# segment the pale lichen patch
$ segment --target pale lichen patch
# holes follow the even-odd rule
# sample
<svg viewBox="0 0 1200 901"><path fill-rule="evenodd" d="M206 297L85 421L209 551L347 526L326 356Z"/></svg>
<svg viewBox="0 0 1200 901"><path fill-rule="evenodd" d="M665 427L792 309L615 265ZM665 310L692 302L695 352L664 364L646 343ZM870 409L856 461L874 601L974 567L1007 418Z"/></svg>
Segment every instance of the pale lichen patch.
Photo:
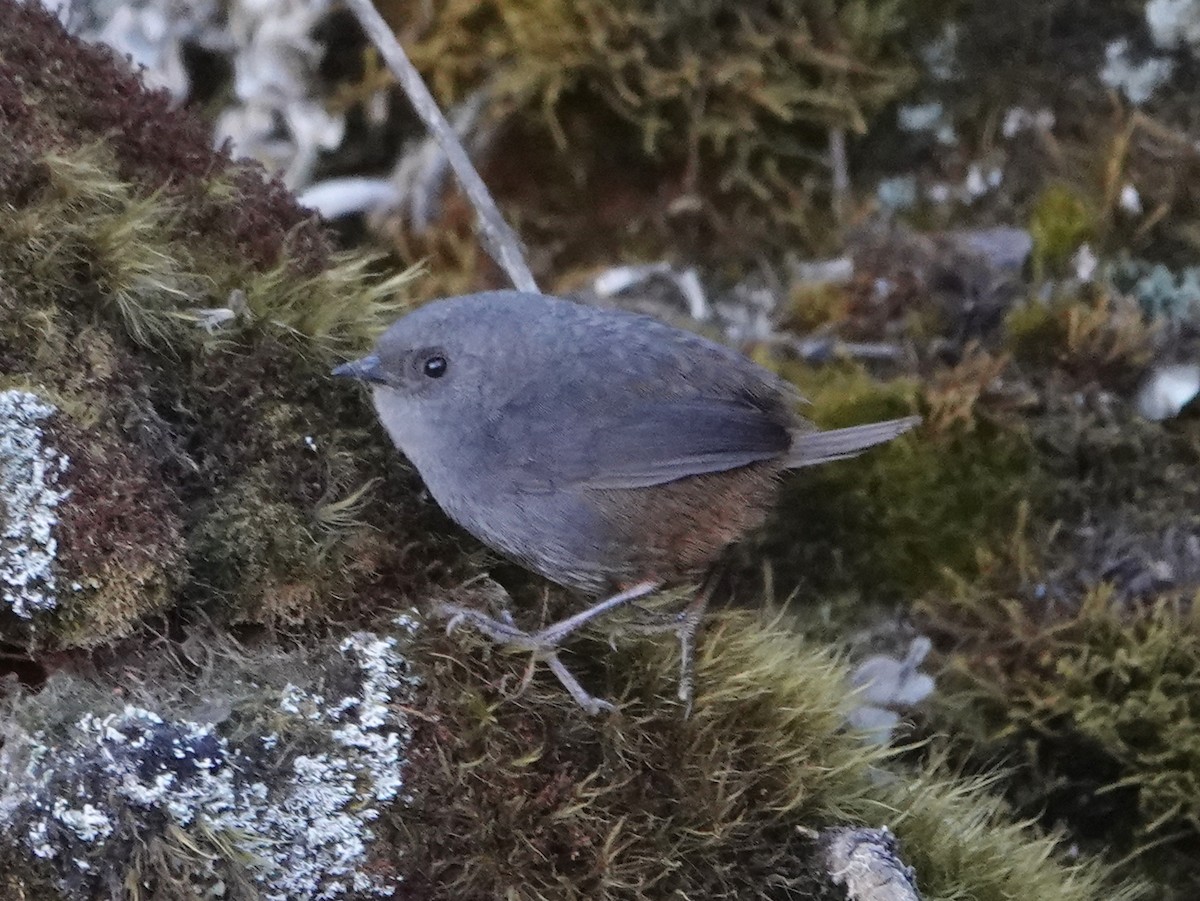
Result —
<svg viewBox="0 0 1200 901"><path fill-rule="evenodd" d="M53 609L57 605L54 565L57 548L54 528L57 523L55 509L70 493L58 486L68 464L68 457L47 444L40 423L55 413L55 408L33 393L20 390L0 391L0 588L3 604L19 617L29 619L38 611Z"/></svg>
<svg viewBox="0 0 1200 901"><path fill-rule="evenodd" d="M67 899L89 897L132 876L127 868L145 843L183 835L210 860L187 875L189 889L203 893L244 878L253 885L250 895L269 901L297 901L393 895L401 879L391 864L382 864L374 849L376 823L405 786L412 730L403 711L419 683L403 653L404 633L396 637L360 632L345 638L320 666L303 666L314 676L305 686L261 687L268 704L225 714L219 722L203 722L131 705L112 713L88 713L70 722L65 739L40 732L15 733L0 751L0 832L13 836L33 857L50 861L61 875L59 887Z"/></svg>

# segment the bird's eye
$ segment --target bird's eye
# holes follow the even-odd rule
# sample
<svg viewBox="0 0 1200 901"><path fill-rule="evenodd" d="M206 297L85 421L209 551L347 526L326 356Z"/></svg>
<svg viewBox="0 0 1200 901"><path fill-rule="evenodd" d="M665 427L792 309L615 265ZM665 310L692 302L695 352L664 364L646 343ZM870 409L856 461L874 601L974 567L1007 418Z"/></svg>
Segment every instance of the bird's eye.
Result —
<svg viewBox="0 0 1200 901"><path fill-rule="evenodd" d="M423 364L423 373L430 378L440 378L446 373L448 366L447 360L444 356L437 354L426 359Z"/></svg>

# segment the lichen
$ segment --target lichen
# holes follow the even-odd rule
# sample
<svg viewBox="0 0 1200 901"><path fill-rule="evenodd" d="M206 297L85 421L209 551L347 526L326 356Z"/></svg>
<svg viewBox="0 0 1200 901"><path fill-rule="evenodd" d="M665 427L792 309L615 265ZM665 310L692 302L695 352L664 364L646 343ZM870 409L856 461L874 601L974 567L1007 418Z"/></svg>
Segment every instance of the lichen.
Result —
<svg viewBox="0 0 1200 901"><path fill-rule="evenodd" d="M69 494L59 486L70 459L47 443L40 423L55 414L55 408L33 393L16 390L0 391L0 510L3 514L0 532L0 582L3 604L16 616L27 619L42 611L53 610L57 605L56 563L57 541L54 533L57 520L56 508Z"/></svg>
<svg viewBox="0 0 1200 901"><path fill-rule="evenodd" d="M1196 320L1200 315L1200 269L1194 267L1184 268L1177 272L1162 264L1154 264L1143 261L1127 261L1111 267L1107 275L1115 287L1134 296L1148 317L1164 319L1173 323Z"/></svg>
<svg viewBox="0 0 1200 901"><path fill-rule="evenodd" d="M90 712L54 728L54 742L44 730L11 732L0 754L0 833L10 835L58 874L58 886L66 898L139 897L138 892L216 891L223 884L228 897L292 901L392 895L400 877L375 848L377 822L385 810L403 802L412 727L398 706L410 702L419 682L404 654L415 626L411 617L402 617L395 635L356 633L344 639L317 671L293 664L288 671L301 682L275 686L263 676L286 663L266 657L267 668L259 675L243 658L233 666L243 669L239 695L253 700L217 721L190 720L182 711L156 711L132 704L110 713ZM31 727L54 711L33 697L25 701L16 718ZM165 846L165 859L158 866L151 850Z"/></svg>

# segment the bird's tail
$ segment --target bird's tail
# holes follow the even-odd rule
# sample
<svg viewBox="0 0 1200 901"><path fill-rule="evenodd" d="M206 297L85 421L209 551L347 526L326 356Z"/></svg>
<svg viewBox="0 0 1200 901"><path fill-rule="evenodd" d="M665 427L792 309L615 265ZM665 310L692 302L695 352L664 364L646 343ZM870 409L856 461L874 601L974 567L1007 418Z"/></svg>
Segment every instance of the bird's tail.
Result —
<svg viewBox="0 0 1200 901"><path fill-rule="evenodd" d="M917 415L903 418L832 430L796 433L790 450L785 459L785 465L789 468L798 468L852 457L871 447L893 439L919 424L921 420Z"/></svg>

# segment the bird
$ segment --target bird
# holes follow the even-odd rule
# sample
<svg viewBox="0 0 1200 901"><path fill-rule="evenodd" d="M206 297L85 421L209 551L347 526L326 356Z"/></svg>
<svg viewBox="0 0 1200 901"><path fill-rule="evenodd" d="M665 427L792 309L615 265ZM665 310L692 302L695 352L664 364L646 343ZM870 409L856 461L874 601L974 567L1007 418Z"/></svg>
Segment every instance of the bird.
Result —
<svg viewBox="0 0 1200 901"><path fill-rule="evenodd" d="M378 418L395 446L414 465L431 496L453 521L486 545L556 584L598 601L533 633L519 628L507 611L498 618L456 603L439 606L451 629L466 622L493 640L543 660L575 701L591 715L614 709L613 704L588 692L558 656L565 639L599 617L673 585L696 584L725 548L764 522L785 471L846 458L907 432L921 420L914 416L822 432L795 411L802 399L791 384L731 348L648 316L510 289L433 300L404 315L384 331L369 354L333 368L332 375L369 384ZM676 633L681 651L679 697L691 711L694 639L712 591L702 580L690 604L665 626Z"/></svg>

